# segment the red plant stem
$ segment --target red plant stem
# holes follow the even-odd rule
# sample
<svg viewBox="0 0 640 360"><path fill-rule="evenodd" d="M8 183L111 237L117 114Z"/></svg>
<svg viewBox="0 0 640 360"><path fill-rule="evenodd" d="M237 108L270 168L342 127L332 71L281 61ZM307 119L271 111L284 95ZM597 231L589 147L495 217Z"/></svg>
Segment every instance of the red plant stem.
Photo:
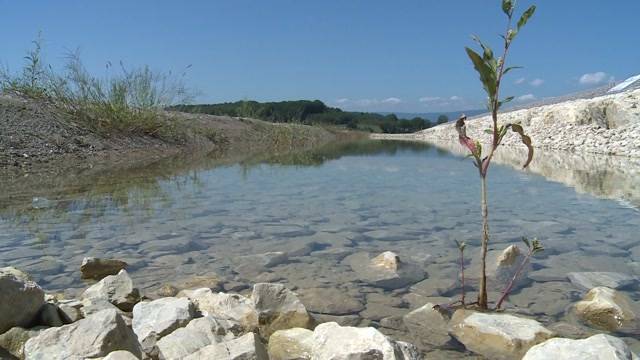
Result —
<svg viewBox="0 0 640 360"><path fill-rule="evenodd" d="M508 296L512 289L517 279L532 255L532 250L530 249L525 258L521 263L514 274L512 278L503 292L496 306L496 310L499 310L501 306L504 301Z"/></svg>
<svg viewBox="0 0 640 360"><path fill-rule="evenodd" d="M487 191L486 176L481 176L481 204L483 228L483 234L481 246L481 271L480 286L477 303L481 309L487 309L488 307L487 289L486 270L486 260L489 238L488 208L487 199Z"/></svg>
<svg viewBox="0 0 640 360"><path fill-rule="evenodd" d="M460 249L460 262L461 282L461 301L463 308L465 305L465 286L464 265L464 249Z"/></svg>

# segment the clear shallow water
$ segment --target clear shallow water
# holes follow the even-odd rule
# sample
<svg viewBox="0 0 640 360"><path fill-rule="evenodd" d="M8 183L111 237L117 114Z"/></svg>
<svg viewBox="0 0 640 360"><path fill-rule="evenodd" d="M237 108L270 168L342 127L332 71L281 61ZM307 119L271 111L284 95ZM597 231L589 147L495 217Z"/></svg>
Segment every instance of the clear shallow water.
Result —
<svg viewBox="0 0 640 360"><path fill-rule="evenodd" d="M365 324L390 316L401 316L425 301L456 297L457 250L453 239L468 242L467 258L477 256L480 233L478 173L468 160L420 143L367 141L221 166L207 158L172 161L145 168L106 174L86 179L74 175L48 190L39 188L37 200L28 189L3 197L0 221L0 264L27 270L46 290L80 289L87 285L80 280L79 267L84 256L118 258L129 262L135 284L150 293L164 283L183 281L197 275L215 273L232 284L249 284L262 281L282 281L305 297L318 293L316 288L334 288L360 304L342 312L358 315ZM501 250L525 236L540 238L547 250L535 260L530 283L511 297L509 306L518 312L535 315L547 323L567 319L565 309L584 294L566 279L567 271L611 271L640 275L640 214L632 204L593 197L586 188L579 194L572 187L503 165L494 165L490 171L489 186L492 249ZM421 264L428 273L428 279L409 288L386 292L360 281L349 265L347 256L360 252L378 253L389 250L397 252L403 259ZM247 266L247 255L293 250L314 241L313 252L266 269ZM470 263L467 277L474 278L475 261ZM626 293L638 301L640 294L632 289ZM603 192L603 183L596 183L593 193ZM340 297L324 301L341 302Z"/></svg>

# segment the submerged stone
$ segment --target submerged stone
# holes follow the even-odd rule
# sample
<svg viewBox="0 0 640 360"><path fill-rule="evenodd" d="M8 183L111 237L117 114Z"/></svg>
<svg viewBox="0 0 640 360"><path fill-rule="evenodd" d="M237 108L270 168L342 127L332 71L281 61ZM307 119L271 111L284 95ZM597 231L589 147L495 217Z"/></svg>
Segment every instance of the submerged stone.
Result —
<svg viewBox="0 0 640 360"><path fill-rule="evenodd" d="M637 285L639 281L638 277L614 272L572 272L568 274L569 280L576 286L585 290L590 290L596 287L602 286L617 290Z"/></svg>
<svg viewBox="0 0 640 360"><path fill-rule="evenodd" d="M583 300L575 304L575 309L577 316L590 325L599 328L611 331L619 330L620 328L627 327L629 324L638 322L637 316L634 311L633 301L626 295L613 289L605 287L597 287L590 290L585 296Z"/></svg>

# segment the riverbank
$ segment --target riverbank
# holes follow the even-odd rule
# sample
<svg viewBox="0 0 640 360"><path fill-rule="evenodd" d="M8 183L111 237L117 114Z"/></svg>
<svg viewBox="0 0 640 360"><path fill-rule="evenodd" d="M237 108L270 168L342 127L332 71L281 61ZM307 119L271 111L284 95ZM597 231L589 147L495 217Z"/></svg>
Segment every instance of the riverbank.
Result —
<svg viewBox="0 0 640 360"><path fill-rule="evenodd" d="M116 166L129 162L152 161L185 152L214 152L230 156L255 153L269 149L283 150L316 146L345 136L354 136L318 127L293 124L275 124L254 119L161 111L157 112L158 121L163 124L158 134L132 134L124 132L106 133L92 129L46 101L2 95L0 99L0 170L17 173L51 171L73 168L90 168L112 164Z"/></svg>
<svg viewBox="0 0 640 360"><path fill-rule="evenodd" d="M520 123L531 138L535 148L551 150L624 156L636 158L640 157L640 89L588 99L583 99L503 113L499 115L499 124L510 123ZM458 135L452 122L411 134L374 134L370 136L375 139L418 140L445 145L458 143ZM491 126L491 117L485 116L467 121L467 135L484 143L490 143L490 135L483 131ZM514 134L508 133L503 142L504 146L522 147L519 138Z"/></svg>

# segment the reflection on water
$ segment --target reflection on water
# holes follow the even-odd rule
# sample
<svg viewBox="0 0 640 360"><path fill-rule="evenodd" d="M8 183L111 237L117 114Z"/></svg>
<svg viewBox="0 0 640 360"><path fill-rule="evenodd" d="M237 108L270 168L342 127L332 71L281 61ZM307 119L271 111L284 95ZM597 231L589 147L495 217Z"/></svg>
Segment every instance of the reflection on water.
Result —
<svg viewBox="0 0 640 360"><path fill-rule="evenodd" d="M574 188L578 192L588 194L607 199L619 200L635 208L640 208L640 158L635 158L586 153L580 154L576 153L536 149L534 159L526 171L543 176L549 180L556 181ZM520 169L527 152L526 148L502 147L494 155L495 162ZM433 144L440 149L462 156L467 155L467 150L457 143L445 142L437 143Z"/></svg>
<svg viewBox="0 0 640 360"><path fill-rule="evenodd" d="M258 156L235 163L205 155L183 156L133 168L61 177L50 187L37 186L35 182L11 182L12 194L0 196L0 262L29 271L46 289L84 288L78 270L83 256L119 258L131 263L131 274L138 286L149 292L166 282L179 281L201 274L216 273L229 283L253 283L257 281L281 281L301 294L318 294L318 288L334 288L363 304L356 313L367 322L377 323L385 316L399 316L430 299L442 299L456 295L456 239L469 243L469 254L477 254L480 228L477 173L468 160L422 142L363 141L326 146L312 151ZM510 298L510 306L516 311L541 317L545 321L564 319L566 308L582 294L565 277L569 271L611 271L640 275L640 217L635 209L590 195L622 199L638 205L637 167L616 168L613 159L538 154L527 173L506 166L495 166L490 175L492 250L500 250L524 236L541 238L547 250L535 263L530 283ZM363 283L349 266L349 256L360 252L379 253L388 249L424 266L429 278L407 289L389 292ZM247 256L271 251L295 251L298 256L272 267L247 266ZM503 150L497 160L505 164L519 163L521 157ZM626 291L636 300L640 295L633 289Z"/></svg>

